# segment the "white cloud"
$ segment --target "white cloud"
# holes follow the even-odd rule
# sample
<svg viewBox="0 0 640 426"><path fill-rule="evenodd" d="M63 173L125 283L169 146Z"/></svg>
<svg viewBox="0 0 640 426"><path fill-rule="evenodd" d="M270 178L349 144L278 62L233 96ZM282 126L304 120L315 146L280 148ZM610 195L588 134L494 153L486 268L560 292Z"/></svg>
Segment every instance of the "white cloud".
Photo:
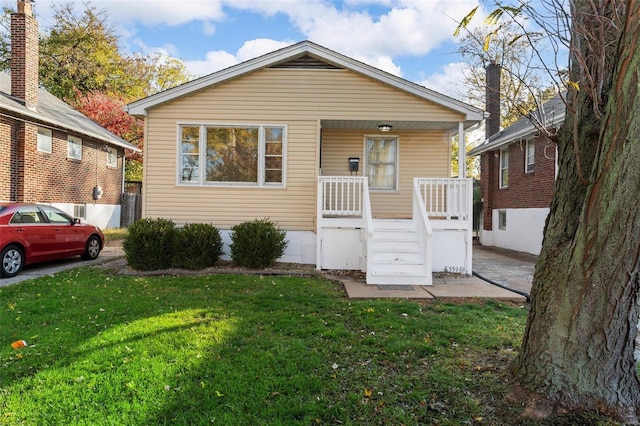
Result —
<svg viewBox="0 0 640 426"><path fill-rule="evenodd" d="M189 60L183 61L188 70L197 77L203 76L234 65L239 62L236 56L225 51L208 51L204 60Z"/></svg>
<svg viewBox="0 0 640 426"><path fill-rule="evenodd" d="M292 44L291 42L283 42L267 39L258 39L245 42L235 54L224 51L208 51L204 60L191 60L183 61L188 70L196 76L203 76L237 64L244 61L254 58Z"/></svg>
<svg viewBox="0 0 640 426"><path fill-rule="evenodd" d="M239 61L245 61L265 54L293 44L295 42L285 41L280 41L262 38L245 42L238 51L236 55Z"/></svg>
<svg viewBox="0 0 640 426"><path fill-rule="evenodd" d="M121 41L128 51L144 48L146 52L160 49L176 57L185 59L176 41L168 39L160 42L159 29L194 23L201 25L203 39L192 41L206 47L205 38L223 33L222 26L234 17L235 12L263 15L268 18L276 15L287 16L291 28L283 28L273 34L267 30L264 38L257 38L247 41L235 52L217 43L216 48L197 58L183 61L193 73L201 75L224 68L290 44L286 34L296 34L341 53L399 76L404 74L396 59L423 56L447 42L451 42L457 22L478 4L478 0L347 0L341 1L312 0L92 0L92 6L107 10L122 37ZM47 14L51 15L51 5L58 0L38 0L35 11L45 19ZM143 34L141 26L154 29L154 39L141 40ZM71 0L81 10L83 0ZM158 47L150 46L157 42Z"/></svg>
<svg viewBox="0 0 640 426"><path fill-rule="evenodd" d="M196 21L217 21L225 18L222 6L222 2L218 0L184 0L180 1L170 0L93 0L92 3L98 8L108 10L113 19L121 23L139 22L145 25L165 25L174 26Z"/></svg>
<svg viewBox="0 0 640 426"><path fill-rule="evenodd" d="M457 22L478 4L476 0L451 1L447 0L348 0L339 7L335 3L304 0L280 0L255 2L255 0L234 0L225 4L230 8L248 10L270 16L280 13L286 14L294 27L312 41L397 75L403 74L399 65L394 62L394 58L401 56L421 56L440 46L444 42L452 40ZM373 5L389 9L378 16L372 15L367 7Z"/></svg>
<svg viewBox="0 0 640 426"><path fill-rule="evenodd" d="M212 36L215 34L216 30L216 24L211 21L204 21L203 24L203 33L207 36Z"/></svg>
<svg viewBox="0 0 640 426"><path fill-rule="evenodd" d="M469 65L463 63L450 63L443 67L442 67L440 72L431 75L417 83L450 97L466 102L468 100L467 89L465 86L464 75L463 69Z"/></svg>

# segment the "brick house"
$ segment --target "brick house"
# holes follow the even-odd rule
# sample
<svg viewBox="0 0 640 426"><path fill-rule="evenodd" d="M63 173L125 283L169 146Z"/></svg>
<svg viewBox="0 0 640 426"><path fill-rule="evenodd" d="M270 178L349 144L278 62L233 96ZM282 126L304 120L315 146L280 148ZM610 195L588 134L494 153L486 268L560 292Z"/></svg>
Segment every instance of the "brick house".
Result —
<svg viewBox="0 0 640 426"><path fill-rule="evenodd" d="M17 0L18 12L11 15L11 73L0 73L0 165L0 201L49 203L75 216L101 227L118 227L120 223L120 199L124 183L124 157L126 148L139 152L138 148L109 132L39 86L38 75L38 29L30 0Z"/></svg>
<svg viewBox="0 0 640 426"><path fill-rule="evenodd" d="M481 156L481 179L483 199L483 211L479 235L480 243L486 246L494 246L539 255L542 243L544 227L553 194L557 169L557 145L539 132L532 120L533 116L548 129L558 128L565 119L565 106L560 97L556 96L543 104L542 108L522 117L512 125L499 131L499 97L493 95L499 92L499 66L492 64L487 69L487 110L490 114L487 124L487 140L467 153L471 156Z"/></svg>

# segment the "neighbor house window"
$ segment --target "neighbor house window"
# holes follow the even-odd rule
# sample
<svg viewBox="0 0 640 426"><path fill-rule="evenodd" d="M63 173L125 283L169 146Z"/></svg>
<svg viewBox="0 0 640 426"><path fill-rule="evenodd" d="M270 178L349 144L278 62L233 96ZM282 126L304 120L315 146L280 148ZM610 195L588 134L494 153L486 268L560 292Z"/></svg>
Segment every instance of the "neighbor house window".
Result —
<svg viewBox="0 0 640 426"><path fill-rule="evenodd" d="M369 188L379 190L393 190L397 189L398 141L396 137L367 137L365 142L366 156L366 171L368 178Z"/></svg>
<svg viewBox="0 0 640 426"><path fill-rule="evenodd" d="M535 140L526 140L525 161L525 173L532 173L535 169Z"/></svg>
<svg viewBox="0 0 640 426"><path fill-rule="evenodd" d="M498 213L498 228L501 230L506 230L507 224L507 214L506 210L499 210Z"/></svg>
<svg viewBox="0 0 640 426"><path fill-rule="evenodd" d="M78 160L82 160L82 139L72 136L68 136L67 157L73 159Z"/></svg>
<svg viewBox="0 0 640 426"><path fill-rule="evenodd" d="M500 180L499 184L500 188L506 188L508 185L508 179L509 157L509 148L505 148L500 151Z"/></svg>
<svg viewBox="0 0 640 426"><path fill-rule="evenodd" d="M39 126L37 134L37 150L41 152L50 153L52 152L52 132L50 129L40 128Z"/></svg>
<svg viewBox="0 0 640 426"><path fill-rule="evenodd" d="M202 184L241 184L263 186L283 186L284 180L285 126L256 125L252 126L202 125L181 125L179 133L179 182Z"/></svg>
<svg viewBox="0 0 640 426"><path fill-rule="evenodd" d="M84 204L75 204L74 207L74 217L77 218L86 218L86 205Z"/></svg>
<svg viewBox="0 0 640 426"><path fill-rule="evenodd" d="M112 167L117 167L117 149L113 147L107 147L107 166Z"/></svg>

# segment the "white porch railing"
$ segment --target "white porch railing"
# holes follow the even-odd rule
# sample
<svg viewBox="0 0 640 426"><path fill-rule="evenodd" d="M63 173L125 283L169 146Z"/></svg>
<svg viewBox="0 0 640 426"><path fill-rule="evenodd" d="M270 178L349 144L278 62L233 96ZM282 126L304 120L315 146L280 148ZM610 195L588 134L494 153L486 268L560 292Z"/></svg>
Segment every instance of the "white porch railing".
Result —
<svg viewBox="0 0 640 426"><path fill-rule="evenodd" d="M417 231L422 257L423 255L424 269L426 277L426 285L432 285L432 250L433 230L431 226L424 201L420 194L420 179L415 177L413 188L413 212L412 217Z"/></svg>
<svg viewBox="0 0 640 426"><path fill-rule="evenodd" d="M450 220L460 220L467 221L472 217L471 205L472 183L472 179L446 178L415 178L414 182L425 206L428 216L434 219L440 218Z"/></svg>
<svg viewBox="0 0 640 426"><path fill-rule="evenodd" d="M387 279L397 284L415 279L413 271L401 270L400 265L418 265L411 263L392 263L400 260L388 255L386 249L393 250L394 239L389 237L388 224L374 232L373 215L369 194L367 177L358 176L319 176L317 186L317 269L361 269L369 274L376 274L373 282ZM471 271L472 221L472 179L415 178L411 189L412 205L411 215L412 227L419 245L419 254L426 280L419 283L430 283L433 268L439 271L454 267L458 270ZM392 242L385 245L376 243L375 262L373 254L374 238ZM463 250L463 255L451 254ZM397 272L397 278L391 275Z"/></svg>
<svg viewBox="0 0 640 426"><path fill-rule="evenodd" d="M364 194L368 194L367 181L365 177L357 176L323 176L319 178L319 190L318 194L321 194L321 211L322 217L363 217L363 208Z"/></svg>

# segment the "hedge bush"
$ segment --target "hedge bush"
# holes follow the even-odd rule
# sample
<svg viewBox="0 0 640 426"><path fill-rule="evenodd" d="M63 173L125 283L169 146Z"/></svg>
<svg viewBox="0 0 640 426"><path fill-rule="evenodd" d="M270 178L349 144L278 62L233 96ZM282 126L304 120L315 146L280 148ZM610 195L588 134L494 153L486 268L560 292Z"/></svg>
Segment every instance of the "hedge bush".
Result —
<svg viewBox="0 0 640 426"><path fill-rule="evenodd" d="M201 269L212 266L218 261L223 252L223 243L218 229L214 226L209 224L195 223L190 223L181 228L177 229L174 239L173 266L178 268L195 269Z"/></svg>
<svg viewBox="0 0 640 426"><path fill-rule="evenodd" d="M271 265L280 257L284 254L284 251L288 244L285 231L278 228L275 223L271 222L265 218L242 223L234 226L231 235L230 255L234 263L240 266L252 268L263 268Z"/></svg>
<svg viewBox="0 0 640 426"><path fill-rule="evenodd" d="M161 218L153 219L145 218L137 221L128 228L128 232L123 241L123 247L127 261L130 267L137 270L155 270L167 268L172 265L173 248L175 232L175 224L170 220Z"/></svg>

